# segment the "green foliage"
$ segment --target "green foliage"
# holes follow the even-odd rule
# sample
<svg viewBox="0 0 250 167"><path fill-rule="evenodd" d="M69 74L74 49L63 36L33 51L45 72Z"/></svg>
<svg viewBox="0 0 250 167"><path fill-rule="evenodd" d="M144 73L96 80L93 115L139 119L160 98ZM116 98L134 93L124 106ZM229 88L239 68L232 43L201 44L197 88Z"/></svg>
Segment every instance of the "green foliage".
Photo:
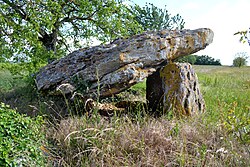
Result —
<svg viewBox="0 0 250 167"><path fill-rule="evenodd" d="M196 61L196 59L197 59L195 55L187 55L189 56L185 56L183 57L178 59L177 61L182 63L186 63L184 62L189 63L193 65Z"/></svg>
<svg viewBox="0 0 250 167"><path fill-rule="evenodd" d="M196 55L196 60L194 64L197 65L221 65L220 61L219 59L215 60L214 58L210 57L207 55L202 55L200 56Z"/></svg>
<svg viewBox="0 0 250 167"><path fill-rule="evenodd" d="M250 47L250 40L248 36L247 36L249 32L250 34L250 27L248 31L247 30L241 31L237 31L239 32L234 33L234 35L240 35L240 40L239 41L243 43L248 42L248 43Z"/></svg>
<svg viewBox="0 0 250 167"><path fill-rule="evenodd" d="M250 131L250 107L248 106L244 107L246 108L238 107L238 103L239 102L235 101L228 106L227 105L229 104L222 104L224 105L228 108L228 112L222 114L224 115L221 118L226 130L227 130L227 133L233 134L237 139L243 143L248 144L250 144L250 139L249 135Z"/></svg>
<svg viewBox="0 0 250 167"><path fill-rule="evenodd" d="M0 63L4 63L5 62L5 58L1 56L0 59Z"/></svg>
<svg viewBox="0 0 250 167"><path fill-rule="evenodd" d="M2 103L0 105L0 162L0 166L40 166L44 165L45 160L40 149L40 147L44 141L44 136L41 130L42 125L43 121L40 116L35 119L18 114L15 110L10 109L9 107Z"/></svg>
<svg viewBox="0 0 250 167"><path fill-rule="evenodd" d="M76 86L76 91L83 94L87 93L88 88L92 85L83 79L85 78L80 77L77 75L76 75L72 77L71 80Z"/></svg>
<svg viewBox="0 0 250 167"><path fill-rule="evenodd" d="M137 84L131 87L131 89L137 91L138 92L143 96L147 95L146 94L146 78L144 81Z"/></svg>
<svg viewBox="0 0 250 167"><path fill-rule="evenodd" d="M207 55L200 55L202 56L196 55L187 55L189 56L185 56L176 60L178 62L186 62L191 64L200 65L221 65L220 61L219 59L215 60L214 58L210 57Z"/></svg>
<svg viewBox="0 0 250 167"><path fill-rule="evenodd" d="M7 62L3 63L0 63L0 70L8 70L12 74L17 77L27 77L31 75L35 75L34 74L37 70L38 69L45 65L45 64L40 63L36 62L26 62L14 63Z"/></svg>
<svg viewBox="0 0 250 167"><path fill-rule="evenodd" d="M247 65L247 61L248 57L246 52L240 52L236 54L234 59L233 62L233 66L237 67L241 67Z"/></svg>
<svg viewBox="0 0 250 167"><path fill-rule="evenodd" d="M131 10L132 12L135 16L135 20L142 26L145 31L149 30L153 30L170 29L170 30L175 29L183 29L185 23L181 16L178 14L174 16L171 16L166 8L166 5L164 9L159 8L150 3L146 3L145 7L142 7L142 8L138 5L133 6Z"/></svg>
<svg viewBox="0 0 250 167"><path fill-rule="evenodd" d="M0 70L0 79L1 77L0 82L0 93L1 91L1 90L6 91L11 89L12 87L13 89L14 83L15 85L14 80L10 72L6 70Z"/></svg>
<svg viewBox="0 0 250 167"><path fill-rule="evenodd" d="M56 58L61 57L72 48L79 48L82 43L89 44L93 38L103 41L102 42L110 41L116 38L130 35L132 31L136 33L141 30L139 24L135 21L131 21L134 17L128 10L126 6L121 1L111 0L104 1L94 0L75 0L68 2L64 1L44 0L36 0L32 1L26 0L21 1L17 0L0 0L0 49L1 61L6 60L10 60L10 58L17 57L17 61L29 61L45 64L48 58ZM23 58L28 56L31 60L23 60ZM72 43L67 42L72 40Z"/></svg>
<svg viewBox="0 0 250 167"><path fill-rule="evenodd" d="M35 69L33 65L30 64L32 63L11 63L5 62L7 63L0 63L0 79L1 77L0 84L0 92L2 91L6 92L7 91L16 90L20 88L21 89L27 93L34 87L34 80L33 75L35 74L30 72L35 72ZM23 87L27 86L29 89L23 90ZM2 95L3 94L0 94L0 98Z"/></svg>

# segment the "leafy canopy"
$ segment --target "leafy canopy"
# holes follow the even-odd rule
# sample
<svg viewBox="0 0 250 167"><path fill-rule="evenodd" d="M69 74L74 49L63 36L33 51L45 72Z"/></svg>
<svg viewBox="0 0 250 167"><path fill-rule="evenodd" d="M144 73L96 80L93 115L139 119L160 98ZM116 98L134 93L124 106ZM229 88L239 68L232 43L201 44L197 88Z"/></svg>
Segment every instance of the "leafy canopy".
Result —
<svg viewBox="0 0 250 167"><path fill-rule="evenodd" d="M233 66L237 67L241 67L247 65L247 61L248 57L246 52L238 52L235 56L234 60L233 61Z"/></svg>
<svg viewBox="0 0 250 167"><path fill-rule="evenodd" d="M177 59L176 61L178 62L185 63L189 63L193 65L194 65L195 61L196 63L197 56L195 55L187 55L189 56L185 56Z"/></svg>
<svg viewBox="0 0 250 167"><path fill-rule="evenodd" d="M158 8L152 4L147 4L142 8L136 4L133 6L124 5L122 0L72 0L68 1L60 0L56 1L52 0L0 0L0 62L5 62L9 60L19 63L26 70L32 73L51 60L59 58L65 55L73 49L90 45L93 40L98 40L102 42L108 42L121 37L126 37L148 30L173 29L182 29L185 23L180 15L172 16L168 13L168 10Z"/></svg>
<svg viewBox="0 0 250 167"><path fill-rule="evenodd" d="M215 60L214 58L207 55L202 55L200 56L196 55L196 60L194 64L197 65L221 65L220 61L219 59Z"/></svg>
<svg viewBox="0 0 250 167"><path fill-rule="evenodd" d="M166 8L166 5L164 9L159 8L150 3L145 3L147 4L143 7L142 8L138 5L133 6L132 9L132 14L133 12L135 16L135 20L142 26L145 31L150 30L156 30L167 29L171 30L176 29L183 29L185 23L181 16L178 14L174 16L171 16Z"/></svg>
<svg viewBox="0 0 250 167"><path fill-rule="evenodd" d="M249 30L239 31L233 34L236 35L240 35L240 42L244 43L247 42L248 42L248 43L250 47L250 36L248 36L250 33L250 27Z"/></svg>
<svg viewBox="0 0 250 167"><path fill-rule="evenodd" d="M30 61L35 64L39 62L46 62L48 58L60 57L65 54L66 51L70 51L70 47L78 48L82 39L86 43L91 42L91 39L95 38L103 42L109 41L119 37L126 37L132 33L136 33L141 30L140 25L136 22L132 21L134 16L130 12L127 7L123 4L121 0L72 0L68 1L60 0L56 1L52 0L0 0L0 52L1 58L7 59L11 57L15 56L17 62L20 61Z"/></svg>
<svg viewBox="0 0 250 167"><path fill-rule="evenodd" d="M176 60L176 61L181 62L185 62L197 65L221 65L220 61L219 59L215 60L214 58L207 55L200 55L202 56L196 55L187 55L189 56L185 56Z"/></svg>

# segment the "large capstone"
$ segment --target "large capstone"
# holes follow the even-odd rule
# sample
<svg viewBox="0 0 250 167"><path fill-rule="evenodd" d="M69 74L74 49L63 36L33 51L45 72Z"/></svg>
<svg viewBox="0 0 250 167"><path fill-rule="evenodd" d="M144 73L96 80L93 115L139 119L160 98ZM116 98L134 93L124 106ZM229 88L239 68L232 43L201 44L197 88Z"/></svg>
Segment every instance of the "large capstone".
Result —
<svg viewBox="0 0 250 167"><path fill-rule="evenodd" d="M210 29L204 28L200 29L192 30L165 30L154 32L152 31L137 35L124 39L118 39L110 44L97 46L78 50L73 52L61 59L53 62L42 68L38 73L36 77L36 82L38 90L43 94L47 95L70 94L76 91L82 93L82 95L88 98L104 97L119 93L137 83L142 81L163 66L167 65L170 61L183 56L191 54L203 49L213 41L213 33Z"/></svg>

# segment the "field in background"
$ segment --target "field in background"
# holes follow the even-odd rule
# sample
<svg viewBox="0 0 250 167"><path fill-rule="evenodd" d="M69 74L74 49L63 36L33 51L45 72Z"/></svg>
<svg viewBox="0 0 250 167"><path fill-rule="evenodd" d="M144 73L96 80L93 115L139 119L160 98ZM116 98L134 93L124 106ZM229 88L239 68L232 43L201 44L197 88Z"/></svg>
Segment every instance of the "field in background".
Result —
<svg viewBox="0 0 250 167"><path fill-rule="evenodd" d="M194 66L194 69L198 76L201 89L206 102L207 112L196 117L190 118L176 118L171 112L159 118L155 118L145 115L142 108L138 108L133 115L122 116L115 116L109 119L103 118L98 115L93 115L90 117L86 115L81 117L74 116L53 124L48 121L45 128L44 133L47 139L45 142L49 159L48 164L59 164L63 166L145 166L241 166L246 167L250 166L249 155L250 157L250 67L244 67L240 68L220 66ZM12 92L20 86L24 86L24 82L16 81L10 73L6 72L0 71L0 92L5 93L12 90L8 96L12 96L16 99L20 97ZM132 89L145 94L145 82L134 85ZM24 100L22 105L26 105L30 102L34 104L34 102L30 100ZM19 89L18 93L24 93L23 89ZM0 98L6 98L1 94Z"/></svg>

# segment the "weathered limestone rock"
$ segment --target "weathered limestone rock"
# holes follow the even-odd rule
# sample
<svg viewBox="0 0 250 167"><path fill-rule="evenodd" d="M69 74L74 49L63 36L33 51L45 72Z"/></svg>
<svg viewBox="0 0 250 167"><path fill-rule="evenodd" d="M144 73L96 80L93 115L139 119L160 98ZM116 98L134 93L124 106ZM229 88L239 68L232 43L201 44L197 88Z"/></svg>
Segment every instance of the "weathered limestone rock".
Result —
<svg viewBox="0 0 250 167"><path fill-rule="evenodd" d="M103 116L107 116L109 117L113 115L114 115L115 110L116 111L122 112L126 109L123 107L124 108L119 107L119 108L114 105L110 103L101 103L97 102L92 99L87 99L85 102L84 110L90 114L91 114L93 110L97 110L99 114Z"/></svg>
<svg viewBox="0 0 250 167"><path fill-rule="evenodd" d="M78 50L59 60L55 61L48 65L42 68L36 77L36 81L38 90L46 94L67 94L76 91L80 91L84 96L93 98L97 97L103 97L118 93L143 80L164 65L168 64L170 61L182 56L188 55L203 49L212 42L213 37L213 33L210 29L204 28L194 30L185 30L175 31L164 30L156 32L148 32L125 39L119 39L110 44L97 46L91 48Z"/></svg>
<svg viewBox="0 0 250 167"><path fill-rule="evenodd" d="M187 63L171 63L160 69L152 75L148 77L147 82L147 99L149 103L149 110L155 113L160 112L166 112L170 110L174 110L177 114L184 115L193 115L199 112L205 112L205 103L199 88L198 79L191 65Z"/></svg>

